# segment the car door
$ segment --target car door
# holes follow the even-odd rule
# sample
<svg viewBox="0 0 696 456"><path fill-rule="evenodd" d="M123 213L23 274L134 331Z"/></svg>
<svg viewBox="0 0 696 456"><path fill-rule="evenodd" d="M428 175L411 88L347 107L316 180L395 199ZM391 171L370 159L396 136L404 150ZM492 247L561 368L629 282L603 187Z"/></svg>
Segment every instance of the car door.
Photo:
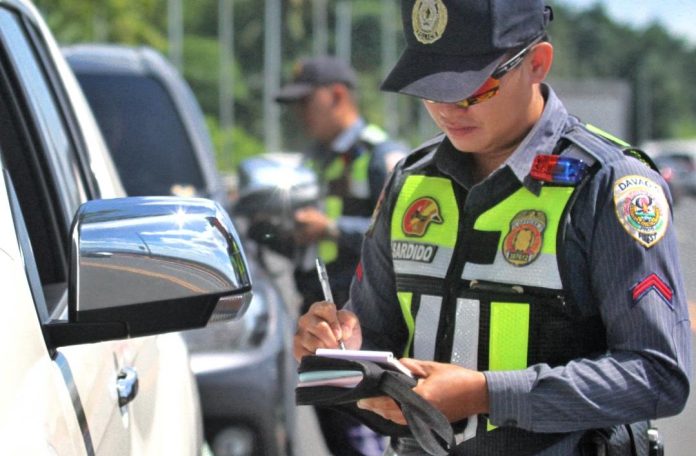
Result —
<svg viewBox="0 0 696 456"><path fill-rule="evenodd" d="M158 450L169 448L168 454L192 454L198 450L201 434L197 395L187 363L186 350L176 336L148 337L51 349L43 325L63 321L67 315L67 268L71 242L69 234L72 216L83 201L103 195L116 196L117 185L108 181L104 158L94 155L84 142L99 133L86 131L85 114L73 111L87 106L66 92L67 74L61 72L60 52L30 4L0 1L0 93L1 107L0 150L12 217L22 235L14 237L20 248L13 253L12 242L4 249L3 278L5 289L12 288L11 307L22 307L23 325L14 326L6 334L15 334L18 327L31 344L20 344L21 369L12 372L12 393L25 392L26 401L15 404L3 403L3 414L10 422L14 416L31 415L31 423L16 421L2 430L16 429L7 437L18 436L21 430L26 439L0 441L0 446L16 449L1 454L44 454L49 449L60 454L165 454ZM20 264L25 275L26 288L22 287L11 267ZM25 328L32 314L35 322L33 331ZM44 347L37 346L37 330ZM165 439L166 431L174 432L175 436ZM24 345L31 348L29 357ZM141 388L133 388L139 380ZM32 310L27 317L26 306ZM7 340L9 348L14 340Z"/></svg>
<svg viewBox="0 0 696 456"><path fill-rule="evenodd" d="M64 94L56 93L56 78L37 30L19 14L4 8L0 10L0 40L2 48L3 74L4 127L2 142L3 164L9 175L20 212L14 216L24 221L28 238L20 243L33 299L34 311L41 323L60 318L66 311L68 239L70 221L77 208L94 190L80 164L75 142L66 113L59 103ZM123 341L62 348L45 354L52 360L50 366L27 370L26 385L41 383L50 390L45 394L66 398L72 409L72 422L66 421L62 427L78 427L80 436L86 453L128 454L130 450L130 437L127 417L128 409L119 407L116 385L120 372L129 366L129 345ZM33 403L39 413L51 422L54 411L50 401ZM49 427L48 446L63 447L57 424L54 432ZM66 400L61 398L62 409L67 415ZM19 305L28 305L24 299Z"/></svg>

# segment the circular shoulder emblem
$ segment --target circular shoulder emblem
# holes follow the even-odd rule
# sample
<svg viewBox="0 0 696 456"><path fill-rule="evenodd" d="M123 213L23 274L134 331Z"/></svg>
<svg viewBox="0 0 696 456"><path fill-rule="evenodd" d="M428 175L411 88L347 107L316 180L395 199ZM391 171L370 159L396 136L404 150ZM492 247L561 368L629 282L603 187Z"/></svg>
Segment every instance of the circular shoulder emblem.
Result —
<svg viewBox="0 0 696 456"><path fill-rule="evenodd" d="M657 243L664 235L668 226L669 208L665 195L661 187L650 179L639 175L628 175L615 181L613 192L616 214L619 221L624 228L633 238L646 247L650 247Z"/></svg>
<svg viewBox="0 0 696 456"><path fill-rule="evenodd" d="M443 224L443 220L440 214L439 204L433 198L427 197L423 197L412 202L405 212L402 221L402 230L407 236L418 237L423 237L431 223Z"/></svg>
<svg viewBox="0 0 696 456"><path fill-rule="evenodd" d="M414 35L418 41L424 44L430 44L441 38L447 25L448 18L447 9L442 0L416 0L413 7L412 14L412 24Z"/></svg>
<svg viewBox="0 0 696 456"><path fill-rule="evenodd" d="M544 212L535 210L526 210L518 212L510 223L510 230L503 240L502 251L505 260L511 264L520 267L525 266L533 262L538 256L541 250L543 241L543 233L547 224L547 218Z"/></svg>

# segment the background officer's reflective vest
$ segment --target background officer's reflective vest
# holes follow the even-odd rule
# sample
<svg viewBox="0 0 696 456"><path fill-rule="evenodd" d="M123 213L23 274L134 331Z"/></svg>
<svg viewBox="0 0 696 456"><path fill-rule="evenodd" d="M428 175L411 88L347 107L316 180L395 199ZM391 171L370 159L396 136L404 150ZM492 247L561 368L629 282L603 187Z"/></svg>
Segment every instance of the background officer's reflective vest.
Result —
<svg viewBox="0 0 696 456"><path fill-rule="evenodd" d="M451 363L475 370L518 370L541 361L552 366L565 364L571 359L605 350L604 328L598 317L583 319L567 306L558 264L558 247L566 209L576 188L545 185L537 196L522 185L482 212L465 217L458 211L465 201L458 201L453 182L430 164L424 169L399 176L400 189L391 217L391 247L399 301L409 333L405 356ZM513 427L494 428L482 417L473 417L458 425L459 440L476 454L486 448L482 454L496 454L496 449L521 448L521 454L545 447L563 436L556 434L536 434Z"/></svg>
<svg viewBox="0 0 696 456"><path fill-rule="evenodd" d="M369 165L373 157L372 148L388 139L386 133L377 126L370 124L365 127L360 135L360 141L352 149L359 148L358 150L352 150L333 159L320 175L322 180L327 185L327 193L324 210L329 219L335 220L342 216L355 216L368 217L372 214L373 202L370 193L368 174ZM334 262L339 258L339 246L334 240L324 240L319 243L319 256L327 264Z"/></svg>

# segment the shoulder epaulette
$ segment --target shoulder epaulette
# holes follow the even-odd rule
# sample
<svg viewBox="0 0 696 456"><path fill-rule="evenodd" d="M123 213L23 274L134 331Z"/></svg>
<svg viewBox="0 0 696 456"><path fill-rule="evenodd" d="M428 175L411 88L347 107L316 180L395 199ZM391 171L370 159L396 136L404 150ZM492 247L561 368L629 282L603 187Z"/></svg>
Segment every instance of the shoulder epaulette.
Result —
<svg viewBox="0 0 696 456"><path fill-rule="evenodd" d="M574 156L588 162L587 156L591 157L589 163L597 162L604 164L624 156L632 157L640 161L647 166L655 170L657 169L653 162L643 151L632 146L628 143L590 124L586 124L578 123L563 135L563 139L573 144L576 148L570 148L564 155ZM586 154L586 158L581 156Z"/></svg>
<svg viewBox="0 0 696 456"><path fill-rule="evenodd" d="M620 148L624 155L638 160L653 170L658 171L657 167L650 157L643 151L633 146L627 142L618 138L615 136L591 124L586 124L585 128L592 133L593 133L610 142Z"/></svg>
<svg viewBox="0 0 696 456"><path fill-rule="evenodd" d="M602 154L600 151L608 149L608 144L597 136L591 133L583 125L579 124L563 134L562 138L576 147L564 152L564 155L574 156L590 164L594 164L596 162L603 163L607 162L608 158L606 154Z"/></svg>

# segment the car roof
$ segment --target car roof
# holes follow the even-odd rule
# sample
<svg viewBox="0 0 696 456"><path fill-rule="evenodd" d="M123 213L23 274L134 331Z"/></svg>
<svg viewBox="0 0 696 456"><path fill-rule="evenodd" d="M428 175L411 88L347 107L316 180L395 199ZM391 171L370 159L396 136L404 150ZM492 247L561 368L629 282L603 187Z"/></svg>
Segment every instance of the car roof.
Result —
<svg viewBox="0 0 696 456"><path fill-rule="evenodd" d="M102 73L111 74L154 76L160 78L169 76L171 72L171 67L159 53L148 47L143 46L135 47L121 45L93 43L95 44L80 44L64 47L63 52L68 59L74 71L87 74L97 74Z"/></svg>

